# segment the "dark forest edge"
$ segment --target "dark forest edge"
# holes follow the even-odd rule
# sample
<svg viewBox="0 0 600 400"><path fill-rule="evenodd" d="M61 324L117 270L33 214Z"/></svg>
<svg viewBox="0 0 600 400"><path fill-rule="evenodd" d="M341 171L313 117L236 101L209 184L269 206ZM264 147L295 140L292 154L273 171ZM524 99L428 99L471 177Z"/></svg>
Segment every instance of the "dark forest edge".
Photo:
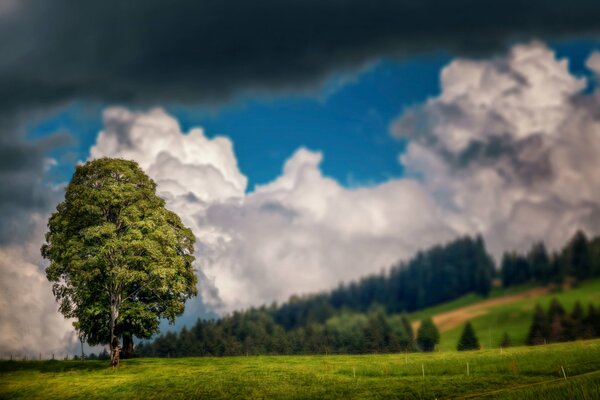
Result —
<svg viewBox="0 0 600 400"><path fill-rule="evenodd" d="M444 245L439 245L418 253L409 262L401 262L382 273L368 276L350 284L341 284L330 292L301 296L292 296L289 301L281 305L274 304L235 312L218 320L198 320L192 328L183 328L180 333L169 332L159 336L152 342L141 343L136 349L136 355L161 357L250 355L261 354L353 354L429 350L413 333L406 313L451 301L469 293L487 296L495 283L506 288L524 284L565 284L574 285L584 280L600 276L600 237L590 240L579 230L559 251L550 253L542 242L537 243L525 254L510 252L504 253L499 270L486 250L483 237L463 237Z"/></svg>

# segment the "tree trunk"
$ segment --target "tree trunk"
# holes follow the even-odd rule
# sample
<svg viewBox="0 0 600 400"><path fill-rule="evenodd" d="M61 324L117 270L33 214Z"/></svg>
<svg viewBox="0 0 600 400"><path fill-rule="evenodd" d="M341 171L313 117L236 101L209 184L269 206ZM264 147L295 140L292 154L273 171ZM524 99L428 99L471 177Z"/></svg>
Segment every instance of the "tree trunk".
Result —
<svg viewBox="0 0 600 400"><path fill-rule="evenodd" d="M124 333L123 336L123 344L121 352L121 357L124 358L132 358L135 356L134 353L134 347L132 335L128 333Z"/></svg>
<svg viewBox="0 0 600 400"><path fill-rule="evenodd" d="M111 292L110 299L111 303L110 320L110 335L111 365L113 367L118 367L120 359L120 353L119 342L118 338L115 334L115 327L119 312L119 304L118 297Z"/></svg>

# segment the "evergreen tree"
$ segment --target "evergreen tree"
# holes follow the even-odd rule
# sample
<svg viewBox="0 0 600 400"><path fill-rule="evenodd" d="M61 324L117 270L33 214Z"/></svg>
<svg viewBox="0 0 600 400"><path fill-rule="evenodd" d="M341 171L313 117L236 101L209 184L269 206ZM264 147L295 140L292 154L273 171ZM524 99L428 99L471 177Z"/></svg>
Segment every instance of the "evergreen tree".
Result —
<svg viewBox="0 0 600 400"><path fill-rule="evenodd" d="M508 333L509 332L505 332L503 336L502 340L500 344L500 347L504 348L511 347L512 345L512 341Z"/></svg>
<svg viewBox="0 0 600 400"><path fill-rule="evenodd" d="M565 336L567 340L575 340L584 337L584 320L585 314L582 306L580 301L576 301L574 307L566 324L565 332Z"/></svg>
<svg viewBox="0 0 600 400"><path fill-rule="evenodd" d="M379 353L388 351L388 345L390 344L391 330L382 311L379 309L370 313L367 324L364 331L364 340L363 338L364 351L368 353Z"/></svg>
<svg viewBox="0 0 600 400"><path fill-rule="evenodd" d="M583 321L583 326L584 338L589 338L596 337L600 336L600 312L595 308L593 304L590 303L588 307L588 312Z"/></svg>
<svg viewBox="0 0 600 400"><path fill-rule="evenodd" d="M539 282L546 282L550 279L551 273L551 263L545 246L542 241L533 245L528 255L528 261L531 268L532 277L534 281Z"/></svg>
<svg viewBox="0 0 600 400"><path fill-rule="evenodd" d="M401 319L401 323L403 328L404 334L399 341L399 346L401 351L414 351L414 341L415 341L413 328L406 314L402 314Z"/></svg>
<svg viewBox="0 0 600 400"><path fill-rule="evenodd" d="M479 342L471 323L470 321L466 323L461 336L457 345L457 351L475 350L479 350L480 346Z"/></svg>
<svg viewBox="0 0 600 400"><path fill-rule="evenodd" d="M534 311L532 323L530 327L527 342L528 344L533 345L545 344L548 338L549 332L549 326L547 316L541 306L537 304Z"/></svg>
<svg viewBox="0 0 600 400"><path fill-rule="evenodd" d="M410 340L410 341L414 341L414 332L411 324L406 314L403 313L401 316L401 321L407 335Z"/></svg>
<svg viewBox="0 0 600 400"><path fill-rule="evenodd" d="M419 328L417 332L417 338L416 340L419 347L422 351L429 352L433 351L435 349L435 345L439 343L440 334L437 328L430 317L422 320Z"/></svg>
<svg viewBox="0 0 600 400"><path fill-rule="evenodd" d="M566 255L568 262L569 272L579 280L583 280L591 277L592 271L592 265L591 254L587 237L582 231L577 231L566 249Z"/></svg>
<svg viewBox="0 0 600 400"><path fill-rule="evenodd" d="M566 312L563 307L557 299L553 298L550 304L547 316L549 331L547 335L545 336L548 341L555 342L565 341L564 331L565 329L564 324Z"/></svg>

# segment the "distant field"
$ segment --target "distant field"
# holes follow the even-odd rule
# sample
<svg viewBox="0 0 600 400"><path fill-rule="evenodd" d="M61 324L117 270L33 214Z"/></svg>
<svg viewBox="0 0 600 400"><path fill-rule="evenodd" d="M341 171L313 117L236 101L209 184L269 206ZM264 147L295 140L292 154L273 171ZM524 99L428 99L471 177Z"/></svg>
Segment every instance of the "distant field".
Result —
<svg viewBox="0 0 600 400"><path fill-rule="evenodd" d="M479 398L550 399L600 399L600 340L594 340L534 347L519 347L501 351L491 349L465 353L451 352L350 356L263 356L212 358L144 359L125 360L117 371L107 368L107 361L58 361L0 362L0 399L54 398L59 399L90 398L107 399L132 398L136 399L241 398L345 398L403 398L410 399Z"/></svg>
<svg viewBox="0 0 600 400"><path fill-rule="evenodd" d="M443 313L454 311L465 310L474 314L470 318L468 313L460 319L468 320L472 322L481 344L485 348L499 348L504 332L508 332L514 345L524 345L526 340L535 304L539 302L546 310L552 298L557 298L569 313L577 300L581 301L585 311L590 302L600 307L600 279L586 282L575 288L558 292L539 295L539 290L531 287L516 288L506 292L496 289L489 298L498 300L505 296L510 297L515 301L494 305L484 306L488 300L475 295L468 295L451 302L417 312L409 316L411 320L416 321L424 317L434 317ZM461 323L445 331L442 325L439 349L442 351L455 349L465 323ZM537 291L537 297L518 298L520 295ZM483 307L474 307L481 303Z"/></svg>

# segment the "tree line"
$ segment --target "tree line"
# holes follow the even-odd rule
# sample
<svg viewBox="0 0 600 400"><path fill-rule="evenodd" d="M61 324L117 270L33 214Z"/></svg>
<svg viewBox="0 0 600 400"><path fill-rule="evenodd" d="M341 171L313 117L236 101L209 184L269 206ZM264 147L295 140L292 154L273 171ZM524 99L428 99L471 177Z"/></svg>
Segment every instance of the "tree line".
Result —
<svg viewBox="0 0 600 400"><path fill-rule="evenodd" d="M410 312L446 302L468 293L474 292L486 297L492 286L492 281L495 276L495 267L492 257L488 254L482 237L471 238L467 236L455 240L445 245L439 245L418 253L409 262L401 262L386 272L368 276L358 281L340 285L330 292L300 297L294 296L287 302L273 310L275 321L286 329L305 326L313 322L322 323L343 308L359 312L365 312L376 303L383 306L388 313Z"/></svg>
<svg viewBox="0 0 600 400"><path fill-rule="evenodd" d="M156 338L153 342L139 344L135 353L141 356L175 357L188 356L221 356L275 354L342 354L385 353L405 351L415 351L417 347L412 327L405 315L388 316L382 307L374 307L366 313L342 312L323 323L312 322L306 325L287 330L276 322L273 316L272 306L256 308L243 312L235 312L229 316L216 320L199 320L189 329L184 327L179 333L169 332Z"/></svg>
<svg viewBox="0 0 600 400"><path fill-rule="evenodd" d="M597 276L599 239L588 240L582 232L577 232L558 253L549 254L542 243L535 244L527 254L523 255L513 252L504 254L501 269L498 273L481 237L466 237L420 252L410 260L392 267L389 272L369 276L346 285L342 284L331 292L304 296L292 296L289 301L281 305L274 304L236 312L217 320L199 320L192 328L185 328L177 334L172 332L159 336L152 342L139 344L137 354L145 356L213 356L267 354L384 353L403 351L432 351L439 340L439 333L432 321L424 321L424 330L414 335L405 313L448 301L473 292L486 296L490 291L493 279L500 276L505 287L521 284L559 282L568 277L580 280ZM469 335L475 336L471 325L463 349L478 347ZM510 346L510 337L506 333L501 345ZM547 341L553 341L552 336L547 336Z"/></svg>
<svg viewBox="0 0 600 400"><path fill-rule="evenodd" d="M557 342L561 342L600 337L600 311L593 304L589 304L586 312L581 304L578 300L569 314L555 297L549 305L547 312L537 303L533 314L532 321L528 335L527 342L531 345L536 345Z"/></svg>
<svg viewBox="0 0 600 400"><path fill-rule="evenodd" d="M535 243L527 253L509 252L504 253L501 263L500 274L503 286L507 287L529 283L537 283L542 284L563 282L567 277L579 281L600 276L600 237L590 239L581 231L577 231L573 237L558 251L550 253L543 242Z"/></svg>

